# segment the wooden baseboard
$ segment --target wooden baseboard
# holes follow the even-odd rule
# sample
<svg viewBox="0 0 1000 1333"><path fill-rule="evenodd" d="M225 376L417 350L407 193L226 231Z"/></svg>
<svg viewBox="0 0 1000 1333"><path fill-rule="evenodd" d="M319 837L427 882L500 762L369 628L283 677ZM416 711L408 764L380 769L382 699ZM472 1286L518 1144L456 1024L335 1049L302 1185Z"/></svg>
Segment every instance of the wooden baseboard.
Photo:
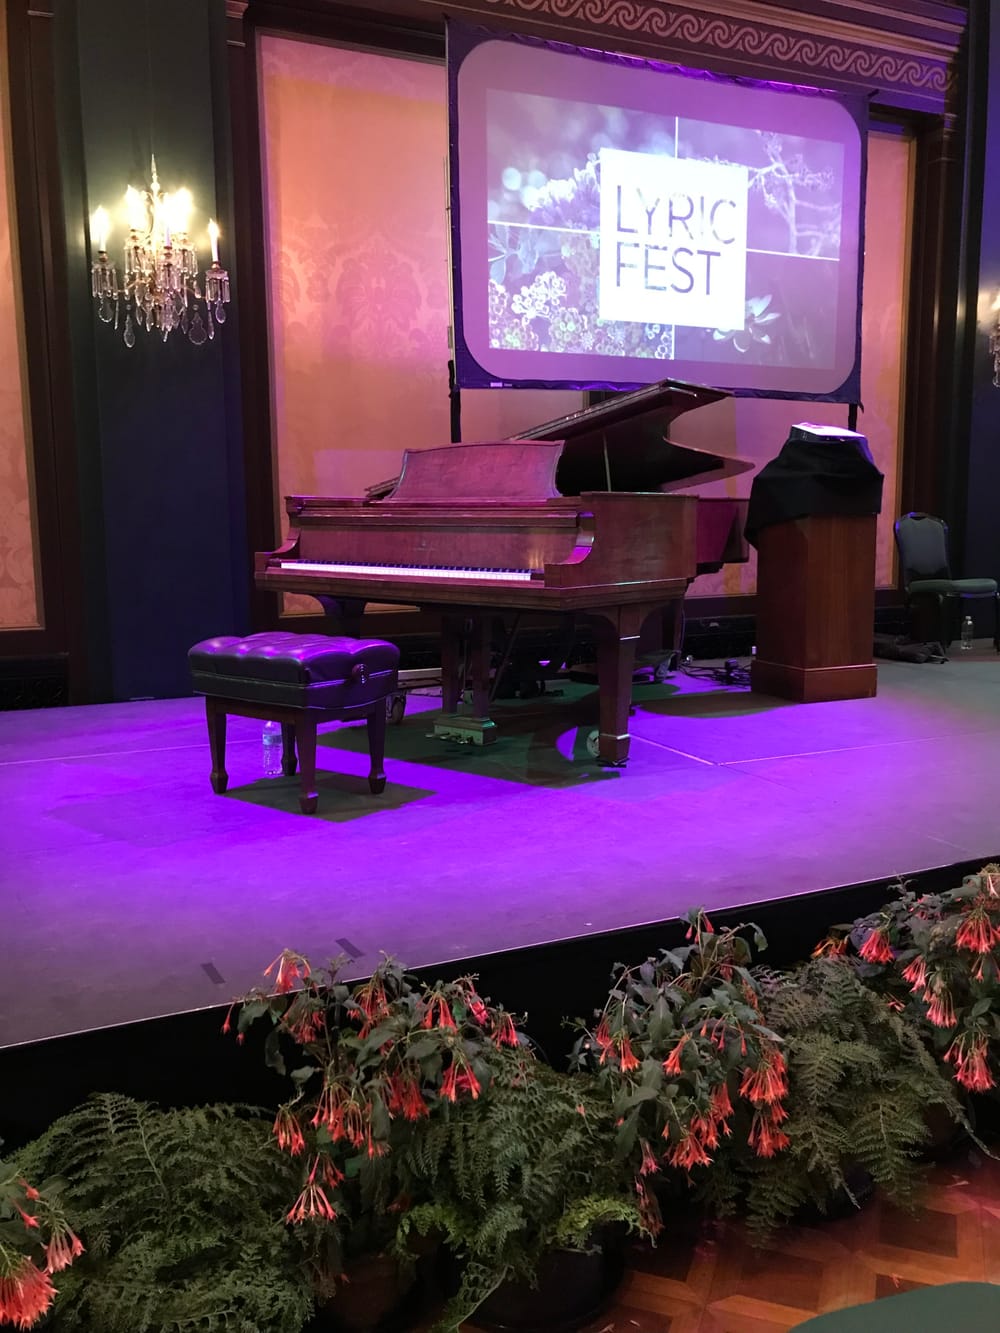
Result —
<svg viewBox="0 0 1000 1333"><path fill-rule="evenodd" d="M832 667L806 668L756 659L751 664L751 688L754 692L807 703L874 697L877 692L877 665L873 662Z"/></svg>

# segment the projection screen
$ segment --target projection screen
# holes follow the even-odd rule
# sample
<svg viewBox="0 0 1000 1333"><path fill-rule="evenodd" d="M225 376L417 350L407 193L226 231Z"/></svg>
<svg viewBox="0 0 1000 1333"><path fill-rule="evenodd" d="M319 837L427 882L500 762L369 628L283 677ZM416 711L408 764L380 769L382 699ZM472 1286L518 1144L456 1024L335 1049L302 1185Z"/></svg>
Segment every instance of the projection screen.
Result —
<svg viewBox="0 0 1000 1333"><path fill-rule="evenodd" d="M460 387L633 388L665 378L697 381L743 394L850 402L859 400L861 264L867 105L864 99L813 89L738 79L448 23L451 235L456 375Z"/></svg>

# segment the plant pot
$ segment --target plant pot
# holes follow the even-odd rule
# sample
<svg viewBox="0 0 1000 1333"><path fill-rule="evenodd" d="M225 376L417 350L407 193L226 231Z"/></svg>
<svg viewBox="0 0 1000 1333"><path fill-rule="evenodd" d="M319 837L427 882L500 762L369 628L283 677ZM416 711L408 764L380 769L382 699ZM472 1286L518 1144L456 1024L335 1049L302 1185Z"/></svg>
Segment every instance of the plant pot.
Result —
<svg viewBox="0 0 1000 1333"><path fill-rule="evenodd" d="M621 1280L624 1270L623 1249L618 1237L602 1237L587 1251L556 1249L544 1255L539 1264L537 1285L533 1287L519 1282L505 1282L476 1310L471 1322L484 1333L567 1333L582 1326L597 1315L610 1299Z"/></svg>
<svg viewBox="0 0 1000 1333"><path fill-rule="evenodd" d="M302 1333L402 1333L419 1315L424 1305L422 1288L413 1269L403 1269L395 1259L386 1255L374 1255L364 1257L350 1263L334 1297L317 1305L314 1315Z"/></svg>
<svg viewBox="0 0 1000 1333"><path fill-rule="evenodd" d="M943 1106L936 1104L928 1105L923 1115L930 1135L922 1150L922 1159L934 1163L944 1163L954 1158L962 1151L967 1151L973 1141L969 1131L974 1135L977 1129L976 1112L971 1102L965 1108L970 1129L954 1121Z"/></svg>

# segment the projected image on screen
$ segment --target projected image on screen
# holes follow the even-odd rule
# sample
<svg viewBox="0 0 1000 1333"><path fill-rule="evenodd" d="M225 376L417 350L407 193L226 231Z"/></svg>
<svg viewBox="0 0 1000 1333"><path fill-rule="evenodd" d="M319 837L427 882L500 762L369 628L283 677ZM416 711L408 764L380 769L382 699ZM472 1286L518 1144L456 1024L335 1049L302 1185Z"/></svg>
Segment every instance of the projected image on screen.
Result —
<svg viewBox="0 0 1000 1333"><path fill-rule="evenodd" d="M835 98L797 90L727 81L494 38L466 53L456 78L457 224L454 237L460 270L456 304L460 382L635 385L668 377L699 380L730 389L849 399L856 396L862 138L855 114Z"/></svg>

